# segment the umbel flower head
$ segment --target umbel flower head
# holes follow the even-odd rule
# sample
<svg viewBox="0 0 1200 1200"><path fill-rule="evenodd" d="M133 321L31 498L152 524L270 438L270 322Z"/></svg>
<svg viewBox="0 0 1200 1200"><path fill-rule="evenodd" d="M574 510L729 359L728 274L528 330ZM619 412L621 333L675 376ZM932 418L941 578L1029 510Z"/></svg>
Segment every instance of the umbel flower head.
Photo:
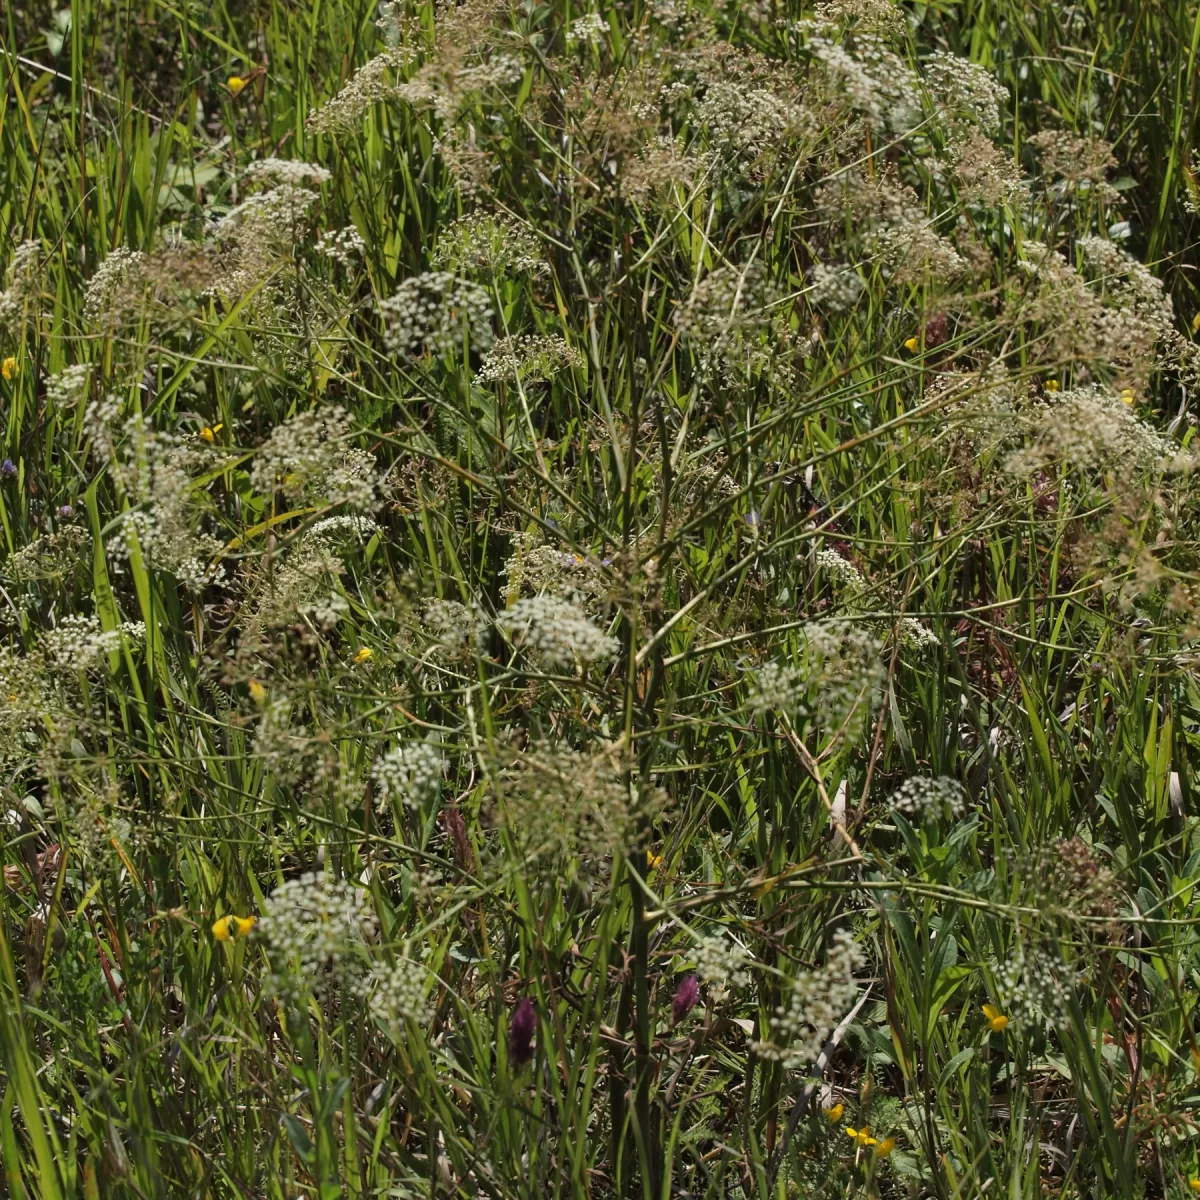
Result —
<svg viewBox="0 0 1200 1200"><path fill-rule="evenodd" d="M259 929L268 947L273 969L272 988L283 997L294 998L313 990L320 991L337 977L356 982L367 939L374 932L375 922L363 892L350 884L313 871L280 884L267 899Z"/></svg>
<svg viewBox="0 0 1200 1200"><path fill-rule="evenodd" d="M826 1039L852 1003L858 991L855 973L863 963L863 954L847 931L839 930L835 935L823 966L797 975L786 1003L777 1008L770 1027L770 1041L755 1043L755 1049L762 1057L778 1061L790 1068L802 1068L816 1059Z"/></svg>
<svg viewBox="0 0 1200 1200"><path fill-rule="evenodd" d="M393 352L411 357L449 355L462 348L464 341L474 350L486 350L492 341L492 307L488 292L480 285L458 278L447 272L429 272L405 279L393 296L379 303L379 311L383 317L385 342Z"/></svg>
<svg viewBox="0 0 1200 1200"><path fill-rule="evenodd" d="M519 600L499 618L498 622L519 645L530 650L550 668L566 668L587 667L611 660L618 650L618 641L595 626L582 608L572 602L555 597L542 595Z"/></svg>
<svg viewBox="0 0 1200 1200"><path fill-rule="evenodd" d="M371 773L378 789L377 805L383 812L393 800L418 809L435 799L441 789L444 770L444 761L440 749L426 742L418 742L394 748L381 757Z"/></svg>

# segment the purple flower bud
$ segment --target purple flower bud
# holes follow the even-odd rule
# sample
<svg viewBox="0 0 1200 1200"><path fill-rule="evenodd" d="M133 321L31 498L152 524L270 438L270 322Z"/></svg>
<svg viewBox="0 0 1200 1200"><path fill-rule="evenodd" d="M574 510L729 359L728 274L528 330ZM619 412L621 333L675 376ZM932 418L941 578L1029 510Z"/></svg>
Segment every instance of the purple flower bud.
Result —
<svg viewBox="0 0 1200 1200"><path fill-rule="evenodd" d="M757 527L761 522L761 514L756 510L751 510L744 515L745 523L752 527Z"/></svg>
<svg viewBox="0 0 1200 1200"><path fill-rule="evenodd" d="M57 515L61 518L71 518L74 514L73 505L67 504L57 508Z"/></svg>
<svg viewBox="0 0 1200 1200"><path fill-rule="evenodd" d="M685 977L680 983L673 998L672 1011L674 1023L678 1024L699 1001L699 984L697 976L693 974Z"/></svg>
<svg viewBox="0 0 1200 1200"><path fill-rule="evenodd" d="M520 1065L529 1061L533 1054L533 1039L536 1029L537 1021L533 1001L526 996L517 1005L510 1020L509 1039L509 1056Z"/></svg>
<svg viewBox="0 0 1200 1200"><path fill-rule="evenodd" d="M0 466L0 475L6 478L12 478L18 476L18 469L10 458L4 458Z"/></svg>

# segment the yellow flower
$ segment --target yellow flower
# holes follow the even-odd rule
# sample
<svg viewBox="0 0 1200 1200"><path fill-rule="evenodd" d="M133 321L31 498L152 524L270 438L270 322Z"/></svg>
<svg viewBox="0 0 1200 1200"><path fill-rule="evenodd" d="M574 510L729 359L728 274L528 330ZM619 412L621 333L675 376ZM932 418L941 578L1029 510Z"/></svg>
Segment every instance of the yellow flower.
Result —
<svg viewBox="0 0 1200 1200"><path fill-rule="evenodd" d="M990 1004L985 1004L983 1007L983 1012L986 1019L992 1032L998 1033L1004 1031L1009 1023L1009 1018L999 1012L1000 1011Z"/></svg>
<svg viewBox="0 0 1200 1200"><path fill-rule="evenodd" d="M1200 1178L1194 1178L1189 1179L1189 1187L1191 1191L1200 1193Z"/></svg>
<svg viewBox="0 0 1200 1200"><path fill-rule="evenodd" d="M13 356L7 356L0 364L0 374L6 382L12 380L17 373L17 359Z"/></svg>
<svg viewBox="0 0 1200 1200"><path fill-rule="evenodd" d="M256 704L260 705L265 702L267 695L267 689L262 683L254 679L250 679L248 686L251 697Z"/></svg>
<svg viewBox="0 0 1200 1200"><path fill-rule="evenodd" d="M1135 402L1135 397L1133 389L1129 387L1122 389L1120 396L1122 402L1132 408Z"/></svg>
<svg viewBox="0 0 1200 1200"><path fill-rule="evenodd" d="M870 1136L869 1131L869 1127L865 1126L862 1129L856 1130L850 1127L845 1127L845 1133L851 1138L860 1146L873 1146L878 1144L876 1139Z"/></svg>
<svg viewBox="0 0 1200 1200"><path fill-rule="evenodd" d="M1057 392L1059 389L1059 382L1055 379L1049 379L1044 382L1044 387L1047 392Z"/></svg>
<svg viewBox="0 0 1200 1200"><path fill-rule="evenodd" d="M895 1146L895 1139L892 1137L887 1137L877 1144L876 1151L877 1157L886 1157L891 1153Z"/></svg>
<svg viewBox="0 0 1200 1200"><path fill-rule="evenodd" d="M920 341L918 337L913 336L904 341L904 347L912 353L916 353L920 347Z"/></svg>
<svg viewBox="0 0 1200 1200"><path fill-rule="evenodd" d="M215 441L217 435L223 427L223 424L219 423L211 427L206 426L200 430L199 436L207 442L212 443Z"/></svg>
<svg viewBox="0 0 1200 1200"><path fill-rule="evenodd" d="M648 853L648 861L649 869L652 870L656 869L661 865L664 860L661 854Z"/></svg>
<svg viewBox="0 0 1200 1200"><path fill-rule="evenodd" d="M840 1102L824 1109L825 1115L830 1122L836 1124L841 1120L844 1110L844 1105Z"/></svg>
<svg viewBox="0 0 1200 1200"><path fill-rule="evenodd" d="M225 941L248 935L254 927L257 919L252 916L243 918L231 914L218 919L210 928L214 937L217 941Z"/></svg>
<svg viewBox="0 0 1200 1200"><path fill-rule="evenodd" d="M359 649L353 657L354 664L362 664L370 661L373 657L373 650L364 646Z"/></svg>
<svg viewBox="0 0 1200 1200"><path fill-rule="evenodd" d="M1193 333L1200 331L1200 312L1198 312L1193 319L1192 328Z"/></svg>
<svg viewBox="0 0 1200 1200"><path fill-rule="evenodd" d="M236 97L247 85L249 80L236 75L231 75L227 80L227 85L231 93Z"/></svg>

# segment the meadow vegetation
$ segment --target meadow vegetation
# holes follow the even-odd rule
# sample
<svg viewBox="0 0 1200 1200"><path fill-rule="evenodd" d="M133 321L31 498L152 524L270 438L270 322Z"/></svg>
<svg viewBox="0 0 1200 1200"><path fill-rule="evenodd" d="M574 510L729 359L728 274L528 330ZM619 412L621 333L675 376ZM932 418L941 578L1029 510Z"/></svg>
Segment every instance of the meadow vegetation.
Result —
<svg viewBox="0 0 1200 1200"><path fill-rule="evenodd" d="M1200 15L1193 0L1038 5L1020 0L621 0L592 7L563 0L16 0L0 14L0 838L0 1151L6 1195L32 1200L433 1198L1180 1197L1200 1192L1200 791L1200 509L1194 392L1200 379L1194 143Z"/></svg>

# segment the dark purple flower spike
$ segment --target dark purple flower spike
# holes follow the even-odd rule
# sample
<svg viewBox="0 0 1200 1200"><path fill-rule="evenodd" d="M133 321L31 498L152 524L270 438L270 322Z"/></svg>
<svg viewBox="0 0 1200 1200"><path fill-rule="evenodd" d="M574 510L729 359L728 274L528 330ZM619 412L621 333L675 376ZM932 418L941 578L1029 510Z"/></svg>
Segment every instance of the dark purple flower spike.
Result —
<svg viewBox="0 0 1200 1200"><path fill-rule="evenodd" d="M693 974L686 977L680 982L674 996L672 1006L673 1023L677 1024L684 1018L699 1001L699 984L697 976Z"/></svg>
<svg viewBox="0 0 1200 1200"><path fill-rule="evenodd" d="M529 1061L533 1054L533 1040L537 1024L536 1014L532 1000L526 996L518 1003L511 1018L509 1032L509 1056L520 1065Z"/></svg>

